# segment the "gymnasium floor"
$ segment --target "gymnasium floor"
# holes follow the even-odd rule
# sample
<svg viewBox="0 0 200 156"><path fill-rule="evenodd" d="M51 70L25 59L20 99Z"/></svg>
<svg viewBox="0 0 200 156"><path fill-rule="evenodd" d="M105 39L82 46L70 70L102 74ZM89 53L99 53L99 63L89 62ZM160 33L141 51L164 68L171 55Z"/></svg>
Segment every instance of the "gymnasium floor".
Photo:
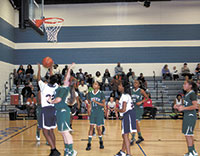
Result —
<svg viewBox="0 0 200 156"><path fill-rule="evenodd" d="M186 151L186 145L184 137L181 133L181 120L143 120L141 124L143 135L146 141L141 144L141 148L144 150L145 154L143 154L141 149L136 145L131 148L133 156L151 156L182 156ZM36 125L36 121L26 120L10 121L6 118L0 118L0 156L47 156L49 153L49 147L45 143L44 137L42 136L40 144L37 143L35 139ZM93 137L92 148L91 152L85 151L87 140L88 127L89 125L87 120L75 120L73 124L74 132L73 131L74 143L74 147L78 152L78 156L112 156L120 149L121 145L121 138L120 121L112 120L106 121L106 134L103 139L104 139L105 149L100 151L97 137ZM200 123L198 119L195 134L195 143L199 154L200 152ZM63 154L63 143L61 135L56 131L57 147Z"/></svg>

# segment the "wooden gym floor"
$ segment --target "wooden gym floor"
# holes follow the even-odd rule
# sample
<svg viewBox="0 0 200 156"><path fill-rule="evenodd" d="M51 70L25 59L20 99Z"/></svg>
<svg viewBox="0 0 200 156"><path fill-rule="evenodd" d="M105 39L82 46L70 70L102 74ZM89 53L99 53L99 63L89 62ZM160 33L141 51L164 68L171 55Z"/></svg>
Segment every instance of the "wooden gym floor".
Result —
<svg viewBox="0 0 200 156"><path fill-rule="evenodd" d="M141 144L141 148L144 150L145 154L143 154L141 149L136 145L132 146L131 148L133 156L151 156L183 156L184 153L187 152L186 145L184 137L181 133L181 120L143 120L141 123L142 131L145 141ZM0 155L3 156L48 156L49 152L49 147L45 144L45 140L42 134L40 144L36 142L35 138L36 128L36 121L27 120L9 121L8 118L0 118ZM73 124L73 128L74 130L73 134L74 140L74 147L78 152L78 156L113 156L120 149L122 140L121 139L120 121L112 120L106 121L106 135L103 137L104 141L105 149L101 150L99 148L98 137L93 137L92 148L91 152L85 151L87 140L88 127L89 125L87 120L75 120ZM198 153L200 153L200 123L198 119L196 127L195 134L195 142ZM63 143L61 135L57 131L55 131L57 142L57 147L63 155Z"/></svg>

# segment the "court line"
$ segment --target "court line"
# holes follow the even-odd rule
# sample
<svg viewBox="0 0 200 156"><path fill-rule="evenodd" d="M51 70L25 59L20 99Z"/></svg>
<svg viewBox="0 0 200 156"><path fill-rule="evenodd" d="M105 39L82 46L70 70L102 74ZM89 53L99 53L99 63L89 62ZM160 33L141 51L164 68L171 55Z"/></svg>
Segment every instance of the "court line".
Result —
<svg viewBox="0 0 200 156"><path fill-rule="evenodd" d="M34 124L30 126L15 134L4 140L0 142L0 145L5 142L18 135L19 134L20 134L25 131L31 128L37 124L36 122L35 124Z"/></svg>
<svg viewBox="0 0 200 156"><path fill-rule="evenodd" d="M145 156L147 156L142 147L138 144L137 144L140 149L144 155Z"/></svg>

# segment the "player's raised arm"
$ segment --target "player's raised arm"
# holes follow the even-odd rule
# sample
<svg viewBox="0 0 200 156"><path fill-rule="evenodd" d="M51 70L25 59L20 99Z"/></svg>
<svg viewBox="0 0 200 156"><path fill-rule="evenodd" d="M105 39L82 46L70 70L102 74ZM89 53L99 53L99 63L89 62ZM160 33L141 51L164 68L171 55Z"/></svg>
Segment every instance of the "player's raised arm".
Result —
<svg viewBox="0 0 200 156"><path fill-rule="evenodd" d="M41 79L41 67L39 63L38 64L37 63L38 67L37 80L40 81Z"/></svg>
<svg viewBox="0 0 200 156"><path fill-rule="evenodd" d="M72 63L69 67L69 68L66 75L65 74L64 82L64 86L69 86L69 81L72 67L73 67L75 63Z"/></svg>

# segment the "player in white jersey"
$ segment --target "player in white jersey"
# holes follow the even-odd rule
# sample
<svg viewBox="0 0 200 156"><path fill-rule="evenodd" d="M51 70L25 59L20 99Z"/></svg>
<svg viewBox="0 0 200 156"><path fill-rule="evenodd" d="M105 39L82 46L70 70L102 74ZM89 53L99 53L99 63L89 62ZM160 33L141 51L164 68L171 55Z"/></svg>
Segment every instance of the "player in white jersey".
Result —
<svg viewBox="0 0 200 156"><path fill-rule="evenodd" d="M38 64L38 76L37 74L38 84L39 85L41 92L41 111L39 124L39 128L41 128L45 137L49 144L51 148L51 152L49 156L59 156L60 154L60 153L56 148L54 131L53 131L56 127L56 110L54 106L54 104L50 104L48 101L50 97L53 101L55 95L55 91L58 87L57 81L57 77L56 75L52 75L52 66L50 69L50 75L49 81L48 83L44 83L41 79L40 73L41 71L40 64Z"/></svg>
<svg viewBox="0 0 200 156"><path fill-rule="evenodd" d="M135 132L137 132L136 125L136 114L134 109L134 105L131 98L130 93L130 87L128 86L123 86L121 83L118 87L118 91L122 94L119 103L120 103L118 112L120 112L120 116L122 117L122 136L123 140L122 149L114 156L129 156L131 155L130 146L129 134Z"/></svg>

